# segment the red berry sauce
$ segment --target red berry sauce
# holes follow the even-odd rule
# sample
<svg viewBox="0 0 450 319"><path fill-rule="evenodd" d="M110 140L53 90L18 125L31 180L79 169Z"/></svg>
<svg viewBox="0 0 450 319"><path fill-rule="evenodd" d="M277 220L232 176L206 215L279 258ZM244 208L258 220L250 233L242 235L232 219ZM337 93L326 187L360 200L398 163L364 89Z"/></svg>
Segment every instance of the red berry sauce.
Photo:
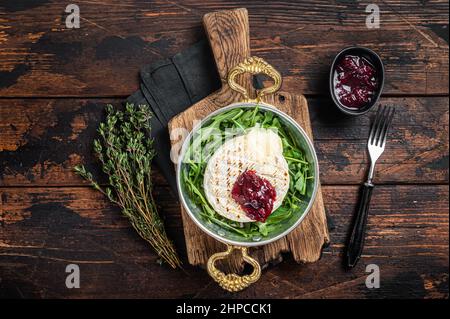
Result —
<svg viewBox="0 0 450 319"><path fill-rule="evenodd" d="M366 59L362 57L351 55L345 55L338 63L335 68L334 75L334 87L336 95L340 102L345 106L351 108L360 108L370 103L377 90L378 84L376 70L372 64Z"/></svg>
<svg viewBox="0 0 450 319"><path fill-rule="evenodd" d="M272 212L274 202L276 198L276 193L275 189L268 180L257 175L254 170L246 170L238 176L238 177L232 188L232 197L241 207L249 218L256 221L264 222Z"/></svg>

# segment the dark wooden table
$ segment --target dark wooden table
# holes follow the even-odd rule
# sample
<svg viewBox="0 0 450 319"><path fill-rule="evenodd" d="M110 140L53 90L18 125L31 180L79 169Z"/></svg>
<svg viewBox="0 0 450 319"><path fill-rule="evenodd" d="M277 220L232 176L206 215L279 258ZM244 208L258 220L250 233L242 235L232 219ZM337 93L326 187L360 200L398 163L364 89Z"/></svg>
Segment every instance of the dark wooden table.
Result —
<svg viewBox="0 0 450 319"><path fill-rule="evenodd" d="M138 87L138 71L141 66L173 54L204 37L200 18L210 11L244 6L241 1L103 1L73 0L80 7L81 29L66 29L64 4L53 0L43 1L0 1L0 297L74 298L89 297L170 297L383 298L449 298L449 190L448 186L449 60L448 1L376 1L381 11L380 29L367 29L365 5L351 1L318 1L286 2L248 1L253 53L264 58L280 70L284 78L283 90L305 94L309 103L327 213L333 218L334 226L330 231L332 242L324 251L321 260L315 264L297 265L288 255L282 263L267 268L259 282L243 292L232 296L218 288L203 270L187 266L178 201L158 172L154 173L155 195L169 231L185 261L186 271L175 271L159 264L151 248L137 236L119 211L72 172L73 166L81 162L98 172L91 150L91 143L107 102L118 104ZM363 181L368 163L365 147L372 113L354 118L337 117L327 93L327 73L333 57L342 47L362 44L380 53L386 67L386 82L381 104L396 106L397 113L386 151L377 166L376 183L369 219L366 245L363 258L355 269L347 272L342 265L342 254L357 198L359 184ZM65 267L71 263L79 264L81 274L81 289L67 289ZM381 272L381 288L369 290L365 285L367 264L378 264Z"/></svg>

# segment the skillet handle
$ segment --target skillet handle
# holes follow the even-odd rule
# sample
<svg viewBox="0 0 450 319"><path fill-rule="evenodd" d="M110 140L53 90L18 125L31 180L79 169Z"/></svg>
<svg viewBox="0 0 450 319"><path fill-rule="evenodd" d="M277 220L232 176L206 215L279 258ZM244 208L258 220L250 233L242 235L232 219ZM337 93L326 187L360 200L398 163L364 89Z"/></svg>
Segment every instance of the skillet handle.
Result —
<svg viewBox="0 0 450 319"><path fill-rule="evenodd" d="M253 258L248 255L247 251L247 247L241 247L237 246L227 245L227 249L226 251L213 254L208 260L207 265L207 270L210 276L224 289L231 292L237 292L242 290L246 288L259 279L261 275L261 268L258 262ZM248 263L253 266L253 271L250 275L246 275L240 276L236 274L225 274L219 270L215 266L215 262L218 260L224 259L231 254L234 249L240 249L244 260Z"/></svg>
<svg viewBox="0 0 450 319"><path fill-rule="evenodd" d="M280 73L263 59L258 57L253 56L253 57L246 58L243 62L238 64L229 72L228 79L228 83L231 89L242 94L245 102L260 102L263 96L274 93L278 90L281 86L282 79ZM272 86L266 87L260 90L258 90L256 99L251 99L247 90L236 82L236 78L239 74L249 73L253 75L260 74L264 74L272 78L274 82Z"/></svg>

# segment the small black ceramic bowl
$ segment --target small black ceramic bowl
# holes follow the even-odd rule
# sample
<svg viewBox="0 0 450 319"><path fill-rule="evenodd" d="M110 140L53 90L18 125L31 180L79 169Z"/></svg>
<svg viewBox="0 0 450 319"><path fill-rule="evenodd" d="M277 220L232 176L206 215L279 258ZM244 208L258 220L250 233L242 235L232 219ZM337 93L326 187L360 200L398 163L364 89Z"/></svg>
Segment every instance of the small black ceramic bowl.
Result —
<svg viewBox="0 0 450 319"><path fill-rule="evenodd" d="M329 77L329 87L332 100L339 110L348 115L360 115L366 113L375 106L381 94L384 83L384 67L381 58L373 51L364 47L348 47L339 52L336 56L331 66ZM334 75L335 69L341 61L347 55L362 57L366 60L375 68L376 72L377 84L375 92L369 102L358 108L349 107L341 103L337 95L334 80Z"/></svg>

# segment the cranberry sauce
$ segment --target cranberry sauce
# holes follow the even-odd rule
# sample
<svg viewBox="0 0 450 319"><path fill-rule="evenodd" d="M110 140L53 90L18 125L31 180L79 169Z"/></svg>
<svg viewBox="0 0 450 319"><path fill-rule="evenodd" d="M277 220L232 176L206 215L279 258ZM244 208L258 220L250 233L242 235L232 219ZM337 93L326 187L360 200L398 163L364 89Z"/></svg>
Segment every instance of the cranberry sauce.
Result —
<svg viewBox="0 0 450 319"><path fill-rule="evenodd" d="M352 55L346 55L336 64L333 77L334 87L335 92L338 99L341 104L349 108L360 108L371 102L377 92L378 84L377 73L375 68L368 60L363 57Z"/></svg>
<svg viewBox="0 0 450 319"><path fill-rule="evenodd" d="M232 197L241 207L249 218L253 220L264 222L272 212L274 202L276 198L276 193L275 189L268 180L257 175L254 170L246 170L238 176L238 177L232 188Z"/></svg>

